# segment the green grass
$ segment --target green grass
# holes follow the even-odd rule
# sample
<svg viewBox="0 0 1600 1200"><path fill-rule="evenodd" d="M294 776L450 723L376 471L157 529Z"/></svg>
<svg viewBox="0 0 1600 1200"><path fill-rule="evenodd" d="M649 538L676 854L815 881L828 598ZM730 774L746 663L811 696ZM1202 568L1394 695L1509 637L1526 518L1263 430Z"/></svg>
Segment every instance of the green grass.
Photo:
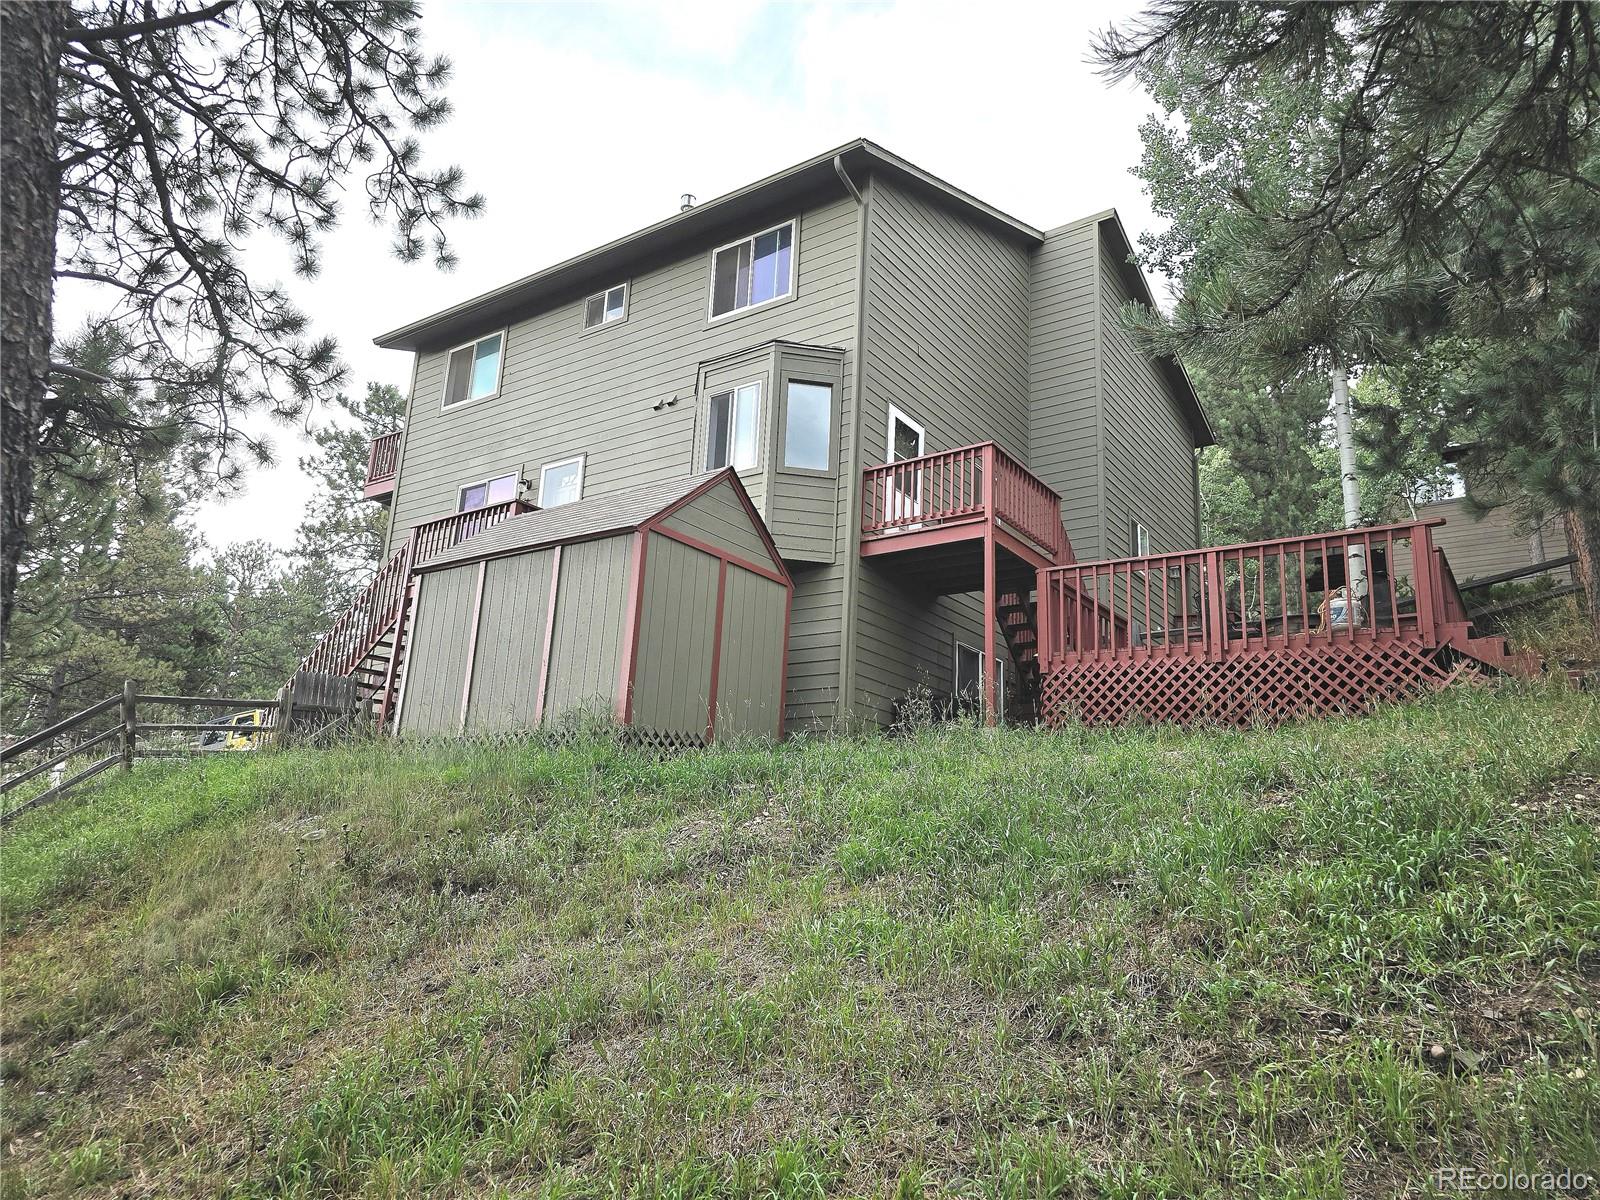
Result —
<svg viewBox="0 0 1600 1200"><path fill-rule="evenodd" d="M1600 702L1569 690L1465 688L1372 718L1239 733L1136 730L1050 734L950 726L898 738L799 739L775 750L737 746L660 761L595 738L572 746L392 745L212 757L192 765L148 767L18 822L0 858L5 960L4 1195L722 1197L908 1196L1319 1197L1429 1194L1439 1166L1600 1170L1595 1014L1600 983Z"/></svg>

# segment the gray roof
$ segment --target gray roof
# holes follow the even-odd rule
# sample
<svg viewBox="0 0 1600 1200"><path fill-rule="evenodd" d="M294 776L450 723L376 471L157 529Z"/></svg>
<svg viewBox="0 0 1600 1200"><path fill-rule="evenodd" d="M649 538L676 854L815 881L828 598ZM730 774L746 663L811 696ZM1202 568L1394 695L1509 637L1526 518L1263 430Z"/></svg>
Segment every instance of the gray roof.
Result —
<svg viewBox="0 0 1600 1200"><path fill-rule="evenodd" d="M637 274L642 262L657 259L686 243L738 235L740 224L782 205L792 205L809 197L845 195L847 188L837 169L841 166L857 183L868 170L883 170L964 209L977 220L1001 233L1035 245L1043 239L1043 233L867 140L860 138L577 256L377 337L374 342L383 348L424 351L442 348L505 322L512 314L578 297L595 281L615 282L615 274Z"/></svg>
<svg viewBox="0 0 1600 1200"><path fill-rule="evenodd" d="M634 487L548 509L539 510L512 517L419 564L418 571L429 571L455 564L551 545L630 531L654 517L714 477L729 473L724 469Z"/></svg>

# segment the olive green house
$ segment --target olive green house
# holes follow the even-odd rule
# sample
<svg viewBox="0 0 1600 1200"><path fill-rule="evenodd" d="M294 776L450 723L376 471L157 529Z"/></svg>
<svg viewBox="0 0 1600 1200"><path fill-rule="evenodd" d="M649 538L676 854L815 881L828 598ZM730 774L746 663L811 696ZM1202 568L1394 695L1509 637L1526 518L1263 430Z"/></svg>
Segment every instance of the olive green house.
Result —
<svg viewBox="0 0 1600 1200"><path fill-rule="evenodd" d="M525 728L587 703L674 742L854 722L889 723L907 695L985 702L992 716L1028 714L1037 688L1032 599L1038 572L1069 561L1191 549L1199 541L1195 451L1212 436L1182 367L1144 354L1116 320L1125 303L1152 301L1116 212L1107 210L1048 230L1025 223L868 141L859 139L375 339L414 356L404 428L373 443L365 496L388 506L390 561L305 665L357 677L402 734Z"/></svg>

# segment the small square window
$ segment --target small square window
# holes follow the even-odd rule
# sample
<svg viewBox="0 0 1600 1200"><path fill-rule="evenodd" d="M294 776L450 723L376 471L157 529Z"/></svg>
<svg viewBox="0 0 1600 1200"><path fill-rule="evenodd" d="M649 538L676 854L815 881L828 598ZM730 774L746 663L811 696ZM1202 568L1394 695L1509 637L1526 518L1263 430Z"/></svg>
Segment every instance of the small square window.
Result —
<svg viewBox="0 0 1600 1200"><path fill-rule="evenodd" d="M539 502L540 508L549 508L572 503L581 498L584 469L584 459L582 455L546 464L541 468Z"/></svg>
<svg viewBox="0 0 1600 1200"><path fill-rule="evenodd" d="M472 343L451 350L448 358L445 391L442 404L445 408L493 396L499 392L505 333L496 333Z"/></svg>
<svg viewBox="0 0 1600 1200"><path fill-rule="evenodd" d="M591 296L585 302L584 330L592 329L622 320L626 316L627 296L627 284L622 284Z"/></svg>

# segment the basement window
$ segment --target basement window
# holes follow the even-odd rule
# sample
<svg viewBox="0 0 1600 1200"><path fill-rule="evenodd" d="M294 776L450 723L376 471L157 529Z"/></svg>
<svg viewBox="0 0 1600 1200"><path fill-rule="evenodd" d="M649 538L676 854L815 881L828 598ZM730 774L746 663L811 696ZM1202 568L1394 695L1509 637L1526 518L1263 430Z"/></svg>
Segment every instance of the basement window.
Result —
<svg viewBox="0 0 1600 1200"><path fill-rule="evenodd" d="M500 392L505 334L501 331L449 351L442 407L447 408L493 397Z"/></svg>
<svg viewBox="0 0 1600 1200"><path fill-rule="evenodd" d="M713 254L710 318L715 320L787 298L793 293L793 279L795 222L791 221L717 249Z"/></svg>
<svg viewBox="0 0 1600 1200"><path fill-rule="evenodd" d="M605 291L597 293L587 298L584 311L584 327L586 331L623 320L626 316L627 302L627 284L620 284Z"/></svg>

